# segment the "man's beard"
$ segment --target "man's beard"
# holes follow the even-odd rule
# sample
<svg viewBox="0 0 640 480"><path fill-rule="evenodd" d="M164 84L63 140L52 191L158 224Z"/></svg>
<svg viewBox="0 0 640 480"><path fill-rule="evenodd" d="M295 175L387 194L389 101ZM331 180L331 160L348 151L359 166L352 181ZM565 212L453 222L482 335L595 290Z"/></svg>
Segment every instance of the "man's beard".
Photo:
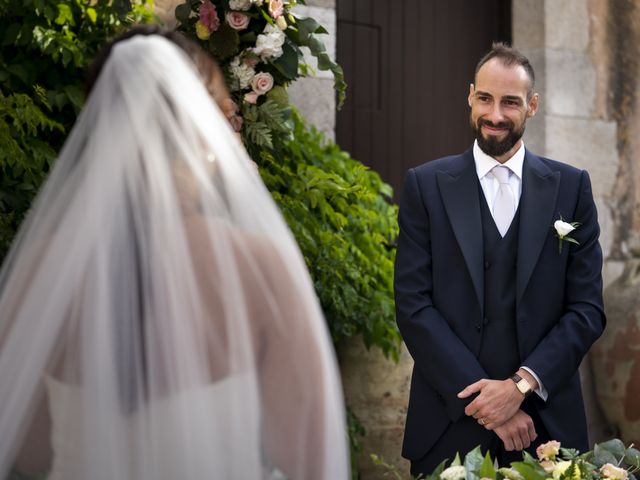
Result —
<svg viewBox="0 0 640 480"><path fill-rule="evenodd" d="M526 119L517 130L512 122L508 121L495 124L485 119L479 118L475 124L470 117L471 128L480 148L484 153L492 157L499 157L510 151L514 146L523 136L525 129ZM501 140L494 136L484 137L481 130L483 124L495 128L504 128L508 129L507 135Z"/></svg>

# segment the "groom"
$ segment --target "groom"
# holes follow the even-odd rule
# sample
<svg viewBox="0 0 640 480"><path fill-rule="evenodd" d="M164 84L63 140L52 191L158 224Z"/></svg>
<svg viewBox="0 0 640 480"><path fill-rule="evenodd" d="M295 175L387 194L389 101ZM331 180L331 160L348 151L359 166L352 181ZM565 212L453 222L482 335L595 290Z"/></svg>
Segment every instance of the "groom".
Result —
<svg viewBox="0 0 640 480"><path fill-rule="evenodd" d="M528 60L515 49L499 43L479 61L469 93L470 121L477 141L465 153L438 159L407 171L399 212L400 233L395 268L395 291L398 327L415 362L402 455L411 460L411 474L430 473L439 463L480 445L503 465L522 458L522 449L532 450L538 444L555 438L566 448L589 449L578 367L593 342L601 335L605 324L602 299L602 253L598 242L599 228L588 172L538 156L525 149L521 139L527 119L535 115L539 100L534 91L534 72ZM557 221L580 224L571 233L556 229Z"/></svg>

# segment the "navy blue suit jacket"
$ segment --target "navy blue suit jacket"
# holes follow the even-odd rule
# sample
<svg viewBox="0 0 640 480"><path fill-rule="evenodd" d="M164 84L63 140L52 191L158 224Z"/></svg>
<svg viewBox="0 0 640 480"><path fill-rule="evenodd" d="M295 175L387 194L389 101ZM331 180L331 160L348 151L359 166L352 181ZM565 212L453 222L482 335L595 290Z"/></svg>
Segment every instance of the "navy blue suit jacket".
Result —
<svg viewBox="0 0 640 480"><path fill-rule="evenodd" d="M415 362L402 455L410 459L418 459L426 453L450 423L462 417L466 403L455 396L466 386L488 376L478 361L482 329L484 294L483 248L479 186L471 148L463 154L439 159L408 170L400 203L399 220L400 231L395 267L394 282L398 327ZM547 402L534 398L536 407L548 433L566 446L586 450L588 441L578 368L591 345L601 334L605 325L602 297L602 253L598 242L599 228L588 172L555 161L538 157L526 150L523 170L517 265L516 312L517 344L503 347L518 349L522 365L532 368L549 393ZM553 223L562 217L565 221L582 223L571 235L580 245L564 242L560 253Z"/></svg>

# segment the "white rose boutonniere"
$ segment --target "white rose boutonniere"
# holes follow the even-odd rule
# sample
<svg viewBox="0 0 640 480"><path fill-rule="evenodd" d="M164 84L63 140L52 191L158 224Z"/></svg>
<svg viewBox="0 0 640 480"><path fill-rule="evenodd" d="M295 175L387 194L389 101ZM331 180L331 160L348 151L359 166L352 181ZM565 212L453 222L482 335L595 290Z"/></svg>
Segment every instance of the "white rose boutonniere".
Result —
<svg viewBox="0 0 640 480"><path fill-rule="evenodd" d="M554 222L554 227L559 244L559 253L563 252L562 251L563 242L570 242L579 245L579 242L572 238L568 236L569 234L581 225L579 222L565 222L561 215L560 219Z"/></svg>

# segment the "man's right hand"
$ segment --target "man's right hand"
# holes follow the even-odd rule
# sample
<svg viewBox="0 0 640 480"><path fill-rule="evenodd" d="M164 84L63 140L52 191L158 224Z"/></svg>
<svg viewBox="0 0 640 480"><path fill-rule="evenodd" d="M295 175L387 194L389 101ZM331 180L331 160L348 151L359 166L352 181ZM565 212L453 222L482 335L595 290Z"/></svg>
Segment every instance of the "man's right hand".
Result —
<svg viewBox="0 0 640 480"><path fill-rule="evenodd" d="M521 410L518 410L512 417L500 426L493 428L493 430L499 437L503 443L506 451L520 451L529 447L532 442L538 437L534 427L533 422L530 416Z"/></svg>

